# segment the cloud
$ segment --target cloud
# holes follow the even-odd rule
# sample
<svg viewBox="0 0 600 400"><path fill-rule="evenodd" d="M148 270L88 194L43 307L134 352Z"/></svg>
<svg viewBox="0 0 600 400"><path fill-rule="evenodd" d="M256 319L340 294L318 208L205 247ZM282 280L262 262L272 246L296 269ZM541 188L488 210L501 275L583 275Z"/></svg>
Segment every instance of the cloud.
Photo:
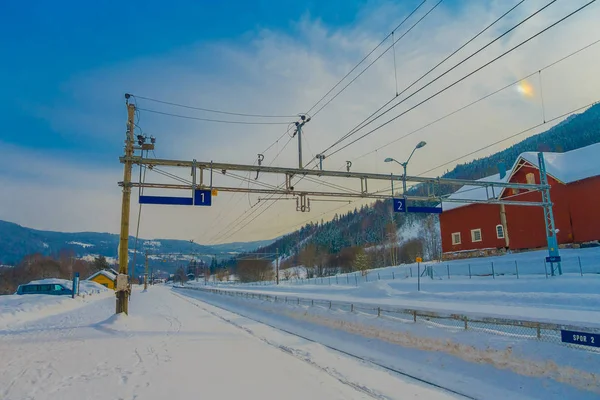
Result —
<svg viewBox="0 0 600 400"><path fill-rule="evenodd" d="M37 115L67 134L84 134L92 141L114 144L114 149L121 149L126 115L122 95L126 92L180 103L250 113L293 115L306 111L389 32L410 11L406 6L388 3L363 9L352 27L334 28L307 16L294 23L290 31L266 30L251 32L239 39L197 44L162 54L86 72L63 84L64 96L54 104L39 105ZM546 65L600 37L600 7L596 4L435 98L325 161L326 169L343 169L347 160L353 160L353 169L384 173L399 172L383 161L388 155L403 160L418 141L426 140L428 145L412 158L409 173L417 174L541 122L540 76L543 89L546 120L596 100L600 82L593 66L600 62L598 52L593 48L530 79L534 96L524 97L515 90L507 90L415 134L364 157L359 157ZM385 55L306 125L304 132L305 162L348 131L407 86L517 2L472 2L453 9L441 6L396 45L397 85L392 50ZM195 238L198 242L264 239L278 235L311 217L330 219L335 209L340 213L365 201L341 209L342 203L313 203L311 214L296 212L294 201L280 201L238 233L233 234L263 209L250 206L263 196L220 193L211 209L145 206L140 230L144 237ZM141 111L138 123L142 130L157 137L157 157L252 164L263 151L266 165L297 166L297 141L286 134L287 125L226 125L167 117ZM12 200L14 219L31 221L31 225L66 230L92 229L118 231L113 220L119 217L119 192L115 185L118 163L97 171L97 184L91 189L85 179L77 179L84 165L65 163L55 170L56 160L46 160L53 169L49 182L69 182L69 191L58 191L48 198L47 213L27 218L26 201ZM557 3L379 119L354 138L397 115L544 28L586 2L580 0ZM400 97L408 95L545 4L542 0L527 1L502 21ZM138 99L138 107L194 116L216 118L235 118L162 105ZM2 179L20 200L35 193L34 186L21 191L21 183L7 176ZM66 203L79 218L49 216ZM481 157L499 150L523 138L516 138L477 154ZM360 181L329 180L334 183L360 190ZM240 185L240 181L226 180L218 172L214 176L216 184ZM386 187L388 182L369 182L369 190ZM112 218L97 218L98 213L90 213L90 205L96 208ZM272 185L283 182L266 175L260 179ZM434 5L428 3L403 29ZM248 218L226 229L240 214ZM137 217L137 203L132 203L132 219ZM189 178L188 170L179 170L182 178ZM444 167L431 173L436 176L450 167ZM10 200L2 196L1 209ZM305 189L318 188L304 181ZM282 136L266 153L265 148ZM147 179L163 179L155 174ZM390 38L379 51L390 45Z"/></svg>

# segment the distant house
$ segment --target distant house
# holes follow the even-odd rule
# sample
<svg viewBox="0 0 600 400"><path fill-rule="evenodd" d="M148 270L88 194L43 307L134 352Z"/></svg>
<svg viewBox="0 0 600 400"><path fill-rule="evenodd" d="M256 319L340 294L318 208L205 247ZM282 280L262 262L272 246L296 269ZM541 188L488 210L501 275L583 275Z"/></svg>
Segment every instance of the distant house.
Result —
<svg viewBox="0 0 600 400"><path fill-rule="evenodd" d="M444 258L454 258L469 254L478 255L498 253L501 249L522 250L547 247L543 208L534 206L505 205L506 226L501 223L501 206L496 204L483 204L444 202L440 222ZM600 143L563 153L543 153L550 187L550 193L559 245L570 244L577 244L600 240L600 208L597 203L600 196ZM481 179L480 181L540 184L540 179L537 153L527 152L521 154L505 176L495 175ZM518 201L541 202L541 192L513 189L506 189L496 195L503 199ZM493 196L485 187L464 186L449 197L454 199L484 200Z"/></svg>
<svg viewBox="0 0 600 400"><path fill-rule="evenodd" d="M115 284L117 276L109 270L100 270L88 278L87 280L96 282L110 289L115 289Z"/></svg>

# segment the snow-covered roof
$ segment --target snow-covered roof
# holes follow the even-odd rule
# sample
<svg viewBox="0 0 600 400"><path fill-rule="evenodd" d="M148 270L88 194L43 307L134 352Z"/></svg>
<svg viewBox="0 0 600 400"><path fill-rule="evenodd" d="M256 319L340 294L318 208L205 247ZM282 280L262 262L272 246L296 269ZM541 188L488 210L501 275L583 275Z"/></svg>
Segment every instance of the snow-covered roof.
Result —
<svg viewBox="0 0 600 400"><path fill-rule="evenodd" d="M100 275L102 275L113 281L116 279L116 275L114 275L111 271L105 270L100 270L89 277L87 280L91 280L97 276Z"/></svg>
<svg viewBox="0 0 600 400"><path fill-rule="evenodd" d="M486 200L493 196L488 188L477 186L465 185L455 192L448 196L449 199L481 200ZM443 211L447 211L472 204L473 203L461 202L451 202L445 201L441 203ZM476 180L480 182L506 182L509 176L508 173L504 178L500 178L500 174L497 174ZM498 196L501 192L499 191L494 195Z"/></svg>
<svg viewBox="0 0 600 400"><path fill-rule="evenodd" d="M551 153L553 152L544 153L544 159L546 166L547 173L563 183L570 183L600 175L600 142L592 145L562 153ZM517 164L522 158L538 168L538 157L536 152L525 152L520 155Z"/></svg>
<svg viewBox="0 0 600 400"><path fill-rule="evenodd" d="M546 166L547 173L559 181L566 184L596 176L600 176L600 143L595 144L563 153L544 152L544 159ZM447 197L450 199L483 200L493 197L492 193L484 187L465 185L456 192ZM514 172L517 165L524 160L538 168L538 152L525 152L520 154L516 161L505 177L500 179L499 173L477 180L485 182L507 182ZM472 204L465 202L451 202L443 201L443 210L447 211ZM494 195L498 197L501 193L498 190Z"/></svg>

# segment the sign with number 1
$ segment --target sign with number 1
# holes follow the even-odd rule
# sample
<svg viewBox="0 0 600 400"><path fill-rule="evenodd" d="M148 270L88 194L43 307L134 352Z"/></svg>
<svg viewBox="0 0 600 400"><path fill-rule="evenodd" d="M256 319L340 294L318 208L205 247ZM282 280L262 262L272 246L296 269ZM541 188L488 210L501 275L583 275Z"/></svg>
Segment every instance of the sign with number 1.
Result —
<svg viewBox="0 0 600 400"><path fill-rule="evenodd" d="M212 194L211 190L207 190L197 189L194 193L194 205L197 206L211 206L212 204Z"/></svg>

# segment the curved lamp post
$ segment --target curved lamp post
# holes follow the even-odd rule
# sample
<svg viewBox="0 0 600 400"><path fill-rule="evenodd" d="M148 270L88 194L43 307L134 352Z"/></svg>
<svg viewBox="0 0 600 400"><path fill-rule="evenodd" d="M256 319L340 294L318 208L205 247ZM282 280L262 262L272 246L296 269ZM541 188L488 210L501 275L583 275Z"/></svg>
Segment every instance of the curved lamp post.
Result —
<svg viewBox="0 0 600 400"><path fill-rule="evenodd" d="M406 175L407 166L415 151L423 147L427 144L425 141L420 141L415 147L406 161L402 163L398 161L393 158L389 158L389 157L384 160L384 162L394 162L402 166L403 168L403 195L405 198L406 194L406 179L407 173Z"/></svg>

